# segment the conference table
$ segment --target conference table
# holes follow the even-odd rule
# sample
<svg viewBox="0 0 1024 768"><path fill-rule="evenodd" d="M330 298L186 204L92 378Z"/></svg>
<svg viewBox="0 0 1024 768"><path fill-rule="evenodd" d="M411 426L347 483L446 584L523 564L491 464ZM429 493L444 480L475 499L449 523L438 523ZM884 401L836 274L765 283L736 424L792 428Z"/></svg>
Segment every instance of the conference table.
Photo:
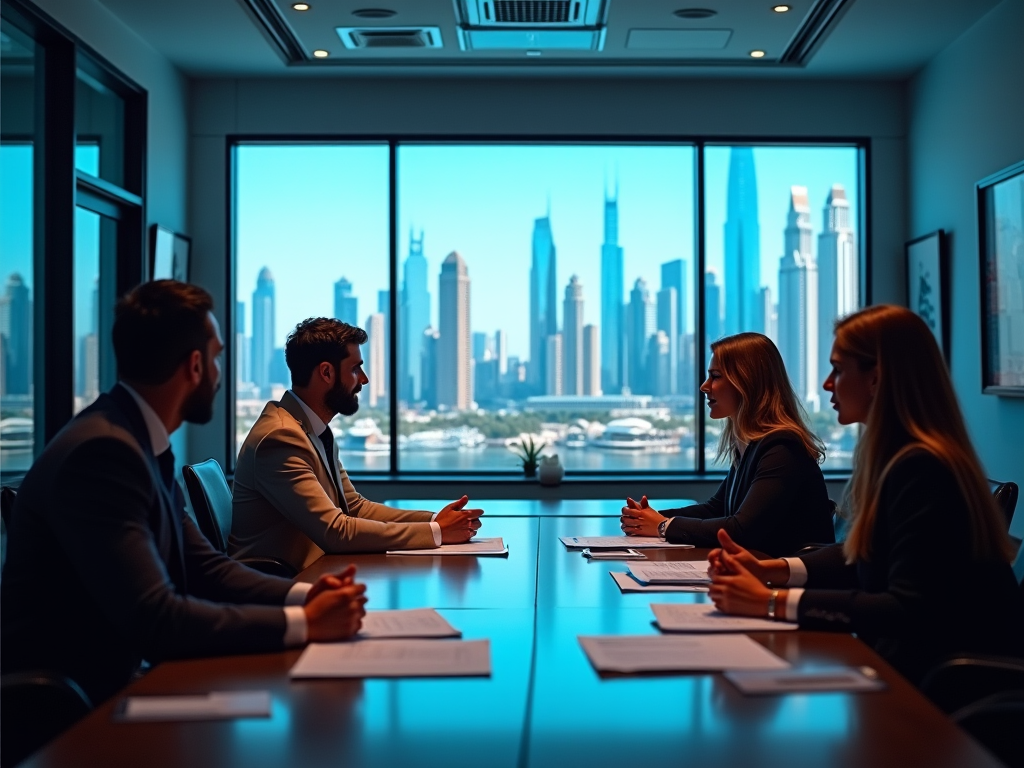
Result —
<svg viewBox="0 0 1024 768"><path fill-rule="evenodd" d="M26 763L34 768L45 766L217 766L223 768L370 766L622 767L663 765L720 766L930 766L999 766L994 758L956 726L862 642L850 635L797 631L750 633L750 637L800 669L840 664L872 667L887 686L880 692L744 696L719 674L598 675L577 641L578 634L656 634L650 602L707 602L707 595L690 593L622 594L608 572L625 570L625 562L590 562L558 541L561 535L618 535L619 503L587 501L478 501L487 511L481 536L502 536L510 551L506 557L347 555L324 556L296 577L305 582L354 562L368 588L369 610L434 607L468 639L490 639L492 671L490 677L289 681L288 672L302 651L161 663L126 689L125 695L191 694L236 690L267 690L272 696L272 717L191 723L122 723L113 718L121 695L107 702ZM647 550L654 559L706 559L707 549ZM436 509L438 502L402 501L401 507Z"/></svg>

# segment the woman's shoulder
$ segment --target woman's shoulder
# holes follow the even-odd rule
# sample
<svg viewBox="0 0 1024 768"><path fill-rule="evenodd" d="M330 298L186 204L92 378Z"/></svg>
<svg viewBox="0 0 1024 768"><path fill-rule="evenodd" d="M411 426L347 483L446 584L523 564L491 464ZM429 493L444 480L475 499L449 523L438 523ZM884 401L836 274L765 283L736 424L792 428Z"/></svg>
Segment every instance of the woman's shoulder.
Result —
<svg viewBox="0 0 1024 768"><path fill-rule="evenodd" d="M897 453L891 461L881 483L880 494L881 499L910 492L915 496L949 500L963 498L951 468L945 461L922 445L910 445Z"/></svg>
<svg viewBox="0 0 1024 768"><path fill-rule="evenodd" d="M756 449L759 454L764 455L770 452L800 455L810 459L807 450L803 435L792 429L779 429L771 431L751 445L756 445Z"/></svg>

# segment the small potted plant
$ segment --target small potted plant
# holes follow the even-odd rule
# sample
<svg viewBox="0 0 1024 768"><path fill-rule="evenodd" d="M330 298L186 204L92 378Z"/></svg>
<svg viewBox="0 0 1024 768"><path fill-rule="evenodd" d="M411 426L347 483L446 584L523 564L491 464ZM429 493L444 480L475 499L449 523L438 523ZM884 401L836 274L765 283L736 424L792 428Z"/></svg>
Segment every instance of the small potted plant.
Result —
<svg viewBox="0 0 1024 768"><path fill-rule="evenodd" d="M541 452L545 446L544 442L536 443L532 436L521 437L519 442L512 447L513 452L520 459L523 470L526 477L535 477L539 462Z"/></svg>

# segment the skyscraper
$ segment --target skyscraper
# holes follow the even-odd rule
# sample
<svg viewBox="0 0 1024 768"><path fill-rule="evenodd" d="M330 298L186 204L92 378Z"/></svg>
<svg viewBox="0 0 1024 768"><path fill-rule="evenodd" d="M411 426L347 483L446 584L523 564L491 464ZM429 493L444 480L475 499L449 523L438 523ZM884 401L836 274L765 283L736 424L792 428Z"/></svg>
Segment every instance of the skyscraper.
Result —
<svg viewBox="0 0 1024 768"><path fill-rule="evenodd" d="M811 251L812 234L806 187L793 186L791 192L787 227L784 234L785 252L780 262L779 283L779 348L795 391L809 409L816 411L820 403L818 375L818 280L816 267Z"/></svg>
<svg viewBox="0 0 1024 768"><path fill-rule="evenodd" d="M367 335L365 370L369 382L364 387L369 407L376 407L379 401L384 400L386 395L385 364L386 359L385 342L385 321L383 313L372 313L367 317L365 328Z"/></svg>
<svg viewBox="0 0 1024 768"><path fill-rule="evenodd" d="M823 229L818 239L819 318L818 378L822 383L831 371L830 358L832 338L831 329L835 319L848 315L857 309L859 302L858 262L850 213L850 205L842 185L834 184L827 198L823 211Z"/></svg>
<svg viewBox="0 0 1024 768"><path fill-rule="evenodd" d="M334 317L349 325L358 327L358 298L352 294L352 283L342 276L334 285Z"/></svg>
<svg viewBox="0 0 1024 768"><path fill-rule="evenodd" d="M657 330L665 335L668 346L666 369L666 378L663 386L659 385L659 394L663 395L676 394L678 390L679 368L679 325L677 313L679 304L677 288L663 286L657 295Z"/></svg>
<svg viewBox="0 0 1024 768"><path fill-rule="evenodd" d="M686 291L687 281L686 262L682 258L661 264L661 289L674 288L677 293L676 315L677 319L677 333L680 337L686 332L687 314L687 295Z"/></svg>
<svg viewBox="0 0 1024 768"><path fill-rule="evenodd" d="M591 323L583 327L583 389L582 394L588 396L598 396L602 395L601 382L601 339L598 327Z"/></svg>
<svg viewBox="0 0 1024 768"><path fill-rule="evenodd" d="M384 327L383 331L384 341L384 364L382 386L382 393L385 398L390 390L391 342L391 321L390 290L378 290L378 305L377 312L381 313L384 317Z"/></svg>
<svg viewBox="0 0 1024 768"><path fill-rule="evenodd" d="M712 270L708 270L705 275L705 334L708 345L723 336L722 327L721 302L721 288L717 282L717 274Z"/></svg>
<svg viewBox="0 0 1024 768"><path fill-rule="evenodd" d="M648 340L656 331L656 306L651 297L645 281L638 277L630 294L627 321L627 341L625 357L628 362L628 373L627 382L633 394L651 394L651 387L647 375L647 364Z"/></svg>
<svg viewBox="0 0 1024 768"><path fill-rule="evenodd" d="M401 292L399 314L400 319L399 334L399 377L401 398L409 402L426 398L422 393L422 352L425 336L424 332L431 324L431 299L428 287L428 264L423 252L423 231L418 240L410 230L409 252L404 265L403 287Z"/></svg>
<svg viewBox="0 0 1024 768"><path fill-rule="evenodd" d="M439 333L429 326L421 334L422 338L419 345L420 349L420 364L418 368L418 380L422 383L419 399L423 400L427 409L436 409L438 404L437 397L438 373L437 360L439 341Z"/></svg>
<svg viewBox="0 0 1024 768"><path fill-rule="evenodd" d="M646 358L647 370L648 393L657 396L665 396L671 394L670 368L671 352L669 337L664 331L658 330L648 338L648 342Z"/></svg>
<svg viewBox="0 0 1024 768"><path fill-rule="evenodd" d="M777 306L774 302L770 287L763 286L760 293L764 319L764 328L763 333L778 346L778 319Z"/></svg>
<svg viewBox="0 0 1024 768"><path fill-rule="evenodd" d="M465 262L457 252L451 252L441 265L439 284L439 334L437 356L437 404L460 410L470 409L473 400L470 337L470 280Z"/></svg>
<svg viewBox="0 0 1024 768"><path fill-rule="evenodd" d="M475 361L480 362L486 361L491 359L490 346L490 340L487 333L481 332L474 332L471 334L472 344L472 357Z"/></svg>
<svg viewBox="0 0 1024 768"><path fill-rule="evenodd" d="M508 362L507 335L504 330L498 329L494 335L494 354L498 364L498 372L499 376L504 376L508 370Z"/></svg>
<svg viewBox="0 0 1024 768"><path fill-rule="evenodd" d="M261 396L270 398L271 366L274 352L275 312L275 288L274 279L269 269L265 266L259 274L252 300L252 350L251 359L253 384L260 389Z"/></svg>
<svg viewBox="0 0 1024 768"><path fill-rule="evenodd" d="M234 320L235 332L235 351L236 385L251 382L251 352L249 338L246 334L246 306L244 302L237 300Z"/></svg>
<svg viewBox="0 0 1024 768"><path fill-rule="evenodd" d="M561 334L556 333L548 337L546 341L545 358L545 371L546 375L545 394L550 395L564 395L563 384L563 370L562 366L563 356L563 339Z"/></svg>
<svg viewBox="0 0 1024 768"><path fill-rule="evenodd" d="M617 189L615 198L604 197L604 240L601 251L601 312L600 319L601 341L601 387L606 394L618 394L623 386L624 363L622 345L625 328L623 323L624 305L624 263L623 250L618 244L618 233L619 227L617 198Z"/></svg>
<svg viewBox="0 0 1024 768"><path fill-rule="evenodd" d="M20 274L14 273L9 276L4 296L0 300L0 333L4 338L4 351L3 370L5 395L29 395L32 390L32 329L33 311L30 291Z"/></svg>
<svg viewBox="0 0 1024 768"><path fill-rule="evenodd" d="M566 288L563 309L562 370L562 394L575 395L583 394L583 331L584 309L583 289L577 276L573 274Z"/></svg>
<svg viewBox="0 0 1024 768"><path fill-rule="evenodd" d="M530 359L531 382L539 392L544 390L546 379L545 363L547 338L558 331L557 315L556 252L549 215L535 220L532 242L532 262L530 276Z"/></svg>
<svg viewBox="0 0 1024 768"><path fill-rule="evenodd" d="M724 275L725 297L724 316L725 320L724 335L732 335L742 331L763 331L762 309L760 303L760 256L756 174L752 147L732 147L730 154L726 219L724 227Z"/></svg>

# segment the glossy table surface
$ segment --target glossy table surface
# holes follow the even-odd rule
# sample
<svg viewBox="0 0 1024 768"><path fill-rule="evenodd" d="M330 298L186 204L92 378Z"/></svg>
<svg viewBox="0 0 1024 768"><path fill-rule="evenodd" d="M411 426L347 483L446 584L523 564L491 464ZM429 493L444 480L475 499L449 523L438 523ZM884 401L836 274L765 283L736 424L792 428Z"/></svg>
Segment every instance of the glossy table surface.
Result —
<svg viewBox="0 0 1024 768"><path fill-rule="evenodd" d="M509 557L326 556L299 575L305 581L354 561L368 587L371 609L434 606L469 639L490 638L493 674L488 678L289 681L286 674L300 652L164 663L128 688L131 694L201 693L213 690L268 689L274 698L272 718L177 724L122 724L111 720L116 700L105 704L29 762L33 766L215 766L249 768L268 766L609 766L686 765L701 766L996 766L1000 764L942 715L870 649L852 636L805 632L758 633L750 636L798 667L840 664L873 666L888 685L882 693L834 693L744 697L718 674L598 675L575 639L581 634L655 634L649 603L706 600L700 593L621 594L608 573L626 568L623 562L590 563L557 541L560 535L614 535L619 529L612 517L502 517L492 514L482 534L505 537ZM707 550L648 550L656 558L703 559Z"/></svg>

